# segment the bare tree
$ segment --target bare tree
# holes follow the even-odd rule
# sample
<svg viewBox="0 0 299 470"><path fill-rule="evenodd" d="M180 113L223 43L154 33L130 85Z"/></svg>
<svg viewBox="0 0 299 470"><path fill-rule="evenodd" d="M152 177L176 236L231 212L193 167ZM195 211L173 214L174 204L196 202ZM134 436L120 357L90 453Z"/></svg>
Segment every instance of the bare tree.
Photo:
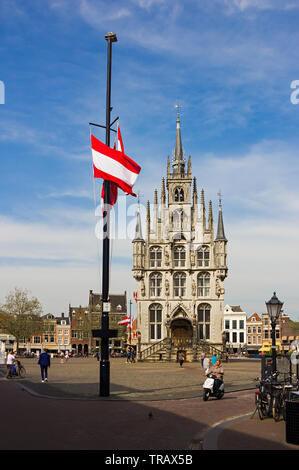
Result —
<svg viewBox="0 0 299 470"><path fill-rule="evenodd" d="M5 303L0 306L0 328L6 332L12 335L16 338L17 346L17 350L18 350L20 338L29 338L33 335L42 333L43 327L43 322L41 317L42 311L42 305L36 297L29 297L29 293L26 289L24 290L15 287L14 291L10 291L5 299Z"/></svg>

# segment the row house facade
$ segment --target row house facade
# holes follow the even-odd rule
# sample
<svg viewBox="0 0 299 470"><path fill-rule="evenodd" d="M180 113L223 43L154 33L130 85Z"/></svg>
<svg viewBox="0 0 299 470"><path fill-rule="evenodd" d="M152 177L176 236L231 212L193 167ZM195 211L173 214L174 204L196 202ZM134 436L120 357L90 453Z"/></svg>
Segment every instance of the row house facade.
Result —
<svg viewBox="0 0 299 470"><path fill-rule="evenodd" d="M299 322L295 322L291 320L289 316L285 315L282 317L281 332L281 342L283 351L289 351L296 341L297 351L299 350Z"/></svg>
<svg viewBox="0 0 299 470"><path fill-rule="evenodd" d="M246 348L249 353L257 353L261 350L265 352L271 349L272 341L272 331L271 320L267 312L259 315L255 313L247 319L247 346ZM299 329L296 330L296 323L291 321L288 315L281 314L275 328L275 338L276 344L279 348L280 351L288 351L291 342L299 338Z"/></svg>
<svg viewBox="0 0 299 470"><path fill-rule="evenodd" d="M239 351L243 349L247 342L247 328L246 330L247 317L246 312L244 312L240 306L234 306L226 305L224 309L224 327L226 347L230 352L235 352Z"/></svg>
<svg viewBox="0 0 299 470"><path fill-rule="evenodd" d="M43 349L47 349L50 354L66 354L71 352L70 333L70 327L69 318L65 317L63 312L60 317L56 317L51 313L42 316L43 322L43 331L29 338L20 338L19 345L19 352L26 354L40 354Z"/></svg>
<svg viewBox="0 0 299 470"><path fill-rule="evenodd" d="M100 339L92 337L92 329L101 329L101 295L94 293L90 289L89 298L89 304L85 307L80 306L76 307L69 305L69 314L67 317L63 312L59 318L50 313L41 317L43 321L42 331L29 338L24 337L19 339L18 350L24 354L40 354L43 349L47 349L50 354L65 354L87 355L92 353L99 349L100 345ZM124 318L127 314L127 298L126 291L123 295L110 295L111 311L109 316L110 320L109 328L117 331L116 337L110 339L110 347L111 351L117 352L125 349L127 340L126 327L118 325L118 322ZM4 334L4 338L0 345L1 359L3 350L3 356L4 358L7 350L16 350L17 346L15 338Z"/></svg>
<svg viewBox="0 0 299 470"><path fill-rule="evenodd" d="M88 306L84 307L80 306L76 307L69 305L69 314L71 329L70 337L71 345L71 350L73 354L82 355L86 355L100 350L100 338L92 337L92 330L101 329L101 324L102 306L101 295L90 290L89 295L89 301ZM116 331L116 336L109 339L109 348L111 353L115 352L120 352L125 349L127 340L126 327L122 325L118 325L118 322L124 318L127 314L127 295L125 290L124 294L110 294L110 301L111 308L109 316L109 328Z"/></svg>
<svg viewBox="0 0 299 470"><path fill-rule="evenodd" d="M246 351L250 354L257 354L262 351L266 352L271 349L272 341L272 330L271 321L268 313L263 313L259 315L255 313L247 317L246 313L242 310L240 306L232 306L226 305L224 309L224 327L226 348L228 352ZM281 314L279 320L276 325L275 332L275 339L280 351L288 351L292 342L299 339L299 325L291 320L288 315Z"/></svg>
<svg viewBox="0 0 299 470"><path fill-rule="evenodd" d="M257 313L253 313L247 320L247 351L250 353L258 353L258 350L262 347L263 343L263 326L262 319Z"/></svg>

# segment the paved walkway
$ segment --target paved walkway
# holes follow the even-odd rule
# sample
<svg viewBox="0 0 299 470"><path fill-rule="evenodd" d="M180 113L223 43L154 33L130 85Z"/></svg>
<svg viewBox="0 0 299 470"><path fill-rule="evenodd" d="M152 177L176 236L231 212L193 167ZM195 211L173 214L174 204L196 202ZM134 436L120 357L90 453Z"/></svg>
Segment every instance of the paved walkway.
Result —
<svg viewBox="0 0 299 470"><path fill-rule="evenodd" d="M271 449L299 449L299 446L286 445L284 434L284 422L276 423L270 419L261 422L256 415L250 419L254 410L254 390L227 392L222 400L211 399L203 403L199 381L201 370L200 364L186 364L182 370L177 364L124 364L124 360L111 361L111 397L105 399L98 397L98 362L92 359L74 359L69 363L60 364L59 360L54 360L51 367L48 384L41 384L36 361L23 361L28 373L26 380L0 378L0 401L6 405L1 407L0 449L53 450L148 450ZM243 381L247 389L249 378L256 376L258 364L254 362L248 363L239 361L224 366L231 387L238 389ZM247 383L241 371L247 370ZM234 370L239 377L240 383L234 377ZM195 387L189 392L188 386Z"/></svg>
<svg viewBox="0 0 299 470"><path fill-rule="evenodd" d="M202 395L202 386L205 379L204 371L200 363L185 363L181 369L178 363L141 363L127 364L124 358L110 360L111 369L110 378L110 396L107 400L140 400L145 401L194 398ZM24 387L28 387L38 394L59 398L71 398L97 400L106 398L99 397L99 362L93 358L74 358L62 364L59 359L52 360L49 372L49 384L41 384L40 370L36 359L27 359L21 360L27 371L26 378L21 380ZM256 388L254 378L258 376L260 371L259 361L234 360L224 364L225 374L225 391L232 391Z"/></svg>

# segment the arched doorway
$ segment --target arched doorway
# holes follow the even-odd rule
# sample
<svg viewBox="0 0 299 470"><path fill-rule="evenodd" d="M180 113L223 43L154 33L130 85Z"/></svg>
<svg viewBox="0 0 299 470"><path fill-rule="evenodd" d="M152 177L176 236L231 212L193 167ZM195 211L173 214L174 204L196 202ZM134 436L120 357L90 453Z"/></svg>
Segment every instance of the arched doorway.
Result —
<svg viewBox="0 0 299 470"><path fill-rule="evenodd" d="M172 344L176 347L183 349L187 347L192 345L193 331L191 322L185 318L176 318L172 320L170 327L171 329L171 336Z"/></svg>

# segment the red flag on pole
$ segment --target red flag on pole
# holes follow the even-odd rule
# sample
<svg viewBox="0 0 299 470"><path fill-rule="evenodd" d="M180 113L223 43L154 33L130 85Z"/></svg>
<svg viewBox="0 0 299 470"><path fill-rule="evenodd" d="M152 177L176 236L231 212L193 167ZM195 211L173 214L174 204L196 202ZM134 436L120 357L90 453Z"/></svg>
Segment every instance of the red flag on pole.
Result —
<svg viewBox="0 0 299 470"><path fill-rule="evenodd" d="M116 184L116 186L122 189L126 194L137 195L133 193L133 187L142 168L122 151L108 147L92 135L91 136L91 141L93 161L94 173L94 178L102 178ZM123 146L120 132L118 127L118 144L123 150Z"/></svg>

